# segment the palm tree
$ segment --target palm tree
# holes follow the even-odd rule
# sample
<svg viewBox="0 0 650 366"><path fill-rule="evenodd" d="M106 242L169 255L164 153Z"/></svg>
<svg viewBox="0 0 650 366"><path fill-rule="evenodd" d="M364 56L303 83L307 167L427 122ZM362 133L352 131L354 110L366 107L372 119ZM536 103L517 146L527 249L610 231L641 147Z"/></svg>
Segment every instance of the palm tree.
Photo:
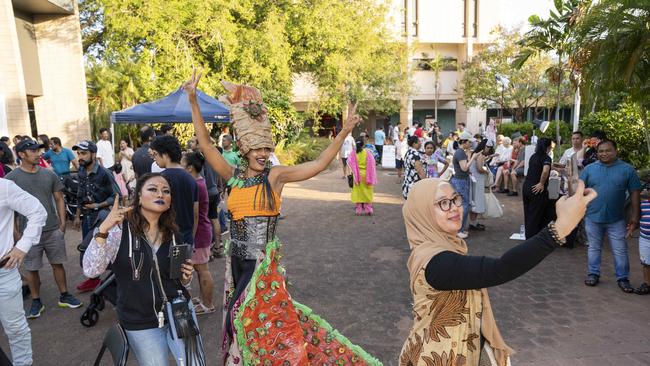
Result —
<svg viewBox="0 0 650 366"><path fill-rule="evenodd" d="M434 118L437 123L438 121L438 102L440 91L439 93L440 83L440 72L443 70L445 63L443 59L440 54L436 54L427 64L434 73Z"/></svg>
<svg viewBox="0 0 650 366"><path fill-rule="evenodd" d="M550 10L548 19L542 19L537 15L529 16L529 22L532 28L525 35L520 44L525 48L513 63L514 67L520 67L532 56L554 51L558 62L548 70L548 75L555 84L557 89L555 117L556 122L560 120L561 97L561 88L564 77L571 66L570 59L575 48L575 26L580 16L590 4L591 0L554 0L554 9ZM559 121L556 125L556 137L558 150L561 143L560 134L560 124Z"/></svg>
<svg viewBox="0 0 650 366"><path fill-rule="evenodd" d="M582 50L584 69L590 94L594 98L606 95L611 92L624 91L629 95L630 100L640 106L644 126L647 149L650 154L650 134L648 120L648 109L650 109L650 44L650 4L646 1L618 0L602 0L591 8L580 23L579 32L579 41Z"/></svg>

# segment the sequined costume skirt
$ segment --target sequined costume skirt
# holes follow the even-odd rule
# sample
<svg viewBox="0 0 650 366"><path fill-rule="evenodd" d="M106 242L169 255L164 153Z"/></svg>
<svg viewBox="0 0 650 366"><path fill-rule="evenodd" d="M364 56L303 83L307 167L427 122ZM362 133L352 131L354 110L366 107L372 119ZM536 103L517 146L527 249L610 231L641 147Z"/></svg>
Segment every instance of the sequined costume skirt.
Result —
<svg viewBox="0 0 650 366"><path fill-rule="evenodd" d="M224 330L223 349L225 365L280 365L284 366L323 365L382 365L381 362L371 356L358 346L354 345L309 308L292 300L285 283L285 270L280 264L280 242L276 239L267 244L263 253L257 261L244 291L233 301L237 284L233 281L232 264L240 258L228 256L226 263L226 284L224 298Z"/></svg>

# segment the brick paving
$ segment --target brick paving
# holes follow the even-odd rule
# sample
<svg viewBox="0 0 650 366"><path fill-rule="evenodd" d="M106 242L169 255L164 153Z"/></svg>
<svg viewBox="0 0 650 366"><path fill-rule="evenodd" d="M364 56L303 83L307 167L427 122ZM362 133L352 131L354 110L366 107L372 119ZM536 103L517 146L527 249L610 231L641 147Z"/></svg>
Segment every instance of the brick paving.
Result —
<svg viewBox="0 0 650 366"><path fill-rule="evenodd" d="M293 298L311 307L345 335L388 365L397 365L397 357L411 324L406 258L409 254L401 213L402 198L396 176L380 169L374 217L355 217L347 185L337 169L326 172L307 182L287 185L283 195L283 214L287 217L280 222L278 235L284 243L285 260ZM611 256L608 248L603 256L603 275L597 288L588 288L582 284L586 266L586 247L558 249L537 267L520 278L490 290L495 315L506 340L518 352L513 358L513 365L650 365L650 296L625 295L616 287ZM41 319L31 320L35 365L92 365L106 329L115 319L115 312L109 308L101 312L99 323L94 328L84 328L77 320L83 311L56 308L56 290L49 268L41 273L43 285L41 296L47 308ZM497 195L506 208L504 218L484 220L487 230L481 233L472 233L468 241L471 254L496 256L518 243L507 239L523 221L520 199ZM221 324L221 313L199 317L206 346L209 365L218 365ZM80 233L69 230L67 234L69 287L73 288L80 278L76 248ZM641 278L637 239L629 241L633 285L637 285ZM223 260L216 260L211 266L217 288L216 301L220 304L223 279ZM0 348L9 349L3 332L0 336ZM80 296L87 304L89 295ZM109 365L108 355L102 365ZM129 364L136 364L132 355Z"/></svg>

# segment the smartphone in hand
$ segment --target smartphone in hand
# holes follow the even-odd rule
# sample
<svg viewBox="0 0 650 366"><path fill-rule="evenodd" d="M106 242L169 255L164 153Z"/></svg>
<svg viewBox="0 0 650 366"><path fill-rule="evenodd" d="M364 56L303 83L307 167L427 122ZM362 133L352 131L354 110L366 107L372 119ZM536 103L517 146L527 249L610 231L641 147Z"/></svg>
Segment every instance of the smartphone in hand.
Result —
<svg viewBox="0 0 650 366"><path fill-rule="evenodd" d="M191 258L192 254L192 246L188 244L172 245L170 251L170 279L174 280L181 278L181 265Z"/></svg>

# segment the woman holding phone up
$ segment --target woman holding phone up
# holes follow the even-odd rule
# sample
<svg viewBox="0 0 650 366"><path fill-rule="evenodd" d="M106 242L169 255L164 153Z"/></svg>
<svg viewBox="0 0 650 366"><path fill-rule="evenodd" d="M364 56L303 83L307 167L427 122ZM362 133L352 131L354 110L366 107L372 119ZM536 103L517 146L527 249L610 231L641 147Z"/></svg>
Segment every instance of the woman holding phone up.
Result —
<svg viewBox="0 0 650 366"><path fill-rule="evenodd" d="M192 342L196 347L188 352L181 341L172 339L166 308L168 302L175 302L180 292L187 302L190 297L185 288L192 280L193 267L190 260L180 264L180 278L172 279L172 274L178 272L178 268L173 268L170 254L176 243L181 243L175 222L170 185L164 177L157 173L147 173L138 179L132 207L121 208L117 198L109 215L98 227L83 259L84 274L94 279L105 271L109 264L116 277L118 294L116 308L120 325L124 328L129 344L141 366L153 366L168 365L168 351L170 349L178 365L202 365L203 352L199 336L184 338L186 342Z"/></svg>

